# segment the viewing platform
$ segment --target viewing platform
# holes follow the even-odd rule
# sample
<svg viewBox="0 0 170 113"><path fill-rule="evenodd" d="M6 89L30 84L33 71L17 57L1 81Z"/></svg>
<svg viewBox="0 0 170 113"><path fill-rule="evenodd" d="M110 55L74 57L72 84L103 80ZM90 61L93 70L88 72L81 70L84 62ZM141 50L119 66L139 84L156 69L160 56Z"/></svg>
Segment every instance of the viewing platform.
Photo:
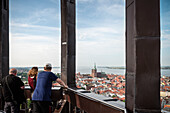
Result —
<svg viewBox="0 0 170 113"><path fill-rule="evenodd" d="M73 89L69 88L65 90L62 89L64 88L58 87L53 87L52 89L52 93L51 97L52 101L51 110L55 113L63 113L66 103L67 104L69 105L69 109L70 113L126 113L125 104L124 102L108 97L101 95L96 94L82 89ZM25 88L25 95L27 99L30 99L31 97L31 92L29 87ZM57 110L57 104L62 98L62 103L63 103L60 109ZM25 113L28 113L29 110L27 106L25 109L24 107L21 111Z"/></svg>
<svg viewBox="0 0 170 113"><path fill-rule="evenodd" d="M160 36L160 0L126 0L125 9L126 15L125 22L126 20L125 35L126 60L125 89L125 103L123 102L117 101L111 98L100 95L95 94L88 91L76 89L75 75L76 65L76 24L76 0L61 0L61 66L61 78L63 82L69 86L68 90L64 90L56 88L52 88L52 110L55 113L59 113L59 110L55 110L58 101L62 99L64 103L60 113L161 113L160 98ZM10 60L9 51L9 0L1 0L0 3L0 63L0 82L3 77L7 76L9 72L9 58ZM25 88L25 94L27 98L31 98L31 92L29 88ZM3 104L2 91L0 94L0 110L3 110ZM21 112L28 113L29 110L26 103ZM109 12L113 12L110 9ZM114 48L110 48L111 50Z"/></svg>

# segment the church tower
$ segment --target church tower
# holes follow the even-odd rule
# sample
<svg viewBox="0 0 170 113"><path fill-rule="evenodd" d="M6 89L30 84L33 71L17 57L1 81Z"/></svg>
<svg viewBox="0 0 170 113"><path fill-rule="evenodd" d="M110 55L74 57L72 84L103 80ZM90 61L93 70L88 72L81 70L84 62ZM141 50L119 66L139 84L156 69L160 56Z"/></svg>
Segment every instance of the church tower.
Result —
<svg viewBox="0 0 170 113"><path fill-rule="evenodd" d="M92 70L91 76L93 77L97 77L97 72L96 63L94 63L94 68Z"/></svg>

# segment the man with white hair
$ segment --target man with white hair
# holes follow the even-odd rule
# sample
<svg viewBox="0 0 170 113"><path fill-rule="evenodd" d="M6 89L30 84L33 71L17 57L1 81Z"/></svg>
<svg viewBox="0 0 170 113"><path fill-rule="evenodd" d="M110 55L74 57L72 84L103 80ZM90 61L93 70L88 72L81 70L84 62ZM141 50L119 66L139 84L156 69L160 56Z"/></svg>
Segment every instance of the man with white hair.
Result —
<svg viewBox="0 0 170 113"><path fill-rule="evenodd" d="M51 98L51 93L52 83L53 81L57 81L59 84L65 86L63 87L67 87L67 85L53 73L51 72L52 68L52 65L49 63L47 63L44 68L44 71L43 71L38 74L36 87L34 91L32 99L33 101L33 113L49 113L49 105L51 101L50 96Z"/></svg>
<svg viewBox="0 0 170 113"><path fill-rule="evenodd" d="M20 104L24 101L26 101L21 99L25 99L24 94L24 84L18 76L17 78L17 70L15 68L11 68L13 69L10 69L9 74L10 75L8 75L2 79L1 83L2 85L3 96L5 101L4 111L7 113L19 113L20 109Z"/></svg>

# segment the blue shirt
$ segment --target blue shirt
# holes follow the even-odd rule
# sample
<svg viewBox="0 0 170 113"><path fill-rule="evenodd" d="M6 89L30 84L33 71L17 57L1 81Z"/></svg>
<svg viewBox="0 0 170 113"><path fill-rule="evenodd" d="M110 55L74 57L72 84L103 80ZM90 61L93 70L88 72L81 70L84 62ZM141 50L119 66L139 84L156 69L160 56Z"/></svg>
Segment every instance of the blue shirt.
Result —
<svg viewBox="0 0 170 113"><path fill-rule="evenodd" d="M36 87L33 94L32 99L32 100L37 101L51 101L51 93L52 81L56 81L57 77L58 78L55 74L51 72L50 72L45 71L41 72L38 74Z"/></svg>

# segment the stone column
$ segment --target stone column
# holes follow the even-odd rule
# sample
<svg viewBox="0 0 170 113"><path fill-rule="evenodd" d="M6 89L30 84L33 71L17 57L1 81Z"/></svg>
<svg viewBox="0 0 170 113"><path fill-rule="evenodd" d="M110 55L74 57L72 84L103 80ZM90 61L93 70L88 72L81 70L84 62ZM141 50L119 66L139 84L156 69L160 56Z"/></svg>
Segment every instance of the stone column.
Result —
<svg viewBox="0 0 170 113"><path fill-rule="evenodd" d="M7 75L9 70L9 0L0 0L0 81L1 81L3 77ZM1 86L0 89L0 109L3 109L3 101L1 97L2 97Z"/></svg>
<svg viewBox="0 0 170 113"><path fill-rule="evenodd" d="M61 0L61 79L70 87L75 88L76 86L75 80L76 60L76 25L75 27L76 21L76 12L75 8L76 4L75 0ZM75 112L73 110L74 106L67 102L66 103L62 111L62 113L71 113Z"/></svg>
<svg viewBox="0 0 170 113"><path fill-rule="evenodd" d="M1 0L0 3L0 28L1 26L0 31L0 80L5 76L8 74L9 68L9 0Z"/></svg>
<svg viewBox="0 0 170 113"><path fill-rule="evenodd" d="M61 0L61 79L70 87L75 87L75 79L76 61L76 27L75 25L76 23L75 0Z"/></svg>
<svg viewBox="0 0 170 113"><path fill-rule="evenodd" d="M147 113L145 112L159 113L160 111L160 1L158 0L126 0L126 103L126 107L128 111L128 112Z"/></svg>

